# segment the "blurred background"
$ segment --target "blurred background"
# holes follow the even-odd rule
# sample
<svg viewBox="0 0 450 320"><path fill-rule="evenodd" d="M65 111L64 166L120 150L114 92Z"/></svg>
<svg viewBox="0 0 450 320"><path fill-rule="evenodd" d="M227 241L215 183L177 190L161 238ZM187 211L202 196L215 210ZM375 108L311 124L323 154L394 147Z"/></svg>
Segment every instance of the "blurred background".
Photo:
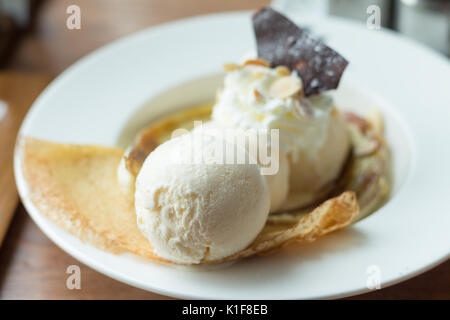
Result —
<svg viewBox="0 0 450 320"><path fill-rule="evenodd" d="M252 9L270 4L269 0L192 0L188 1L172 0L0 0L0 67L18 71L41 72L56 75L83 55L117 38L147 27L189 16L221 11ZM424 43L450 57L450 0L274 0L272 5L292 14L298 11L321 15L331 15L343 17L366 23L368 15L367 8L371 5L377 5L381 10L381 25L399 32ZM82 28L77 31L66 29L67 7L76 3L81 9L82 19Z"/></svg>
<svg viewBox="0 0 450 320"><path fill-rule="evenodd" d="M448 57L450 56L450 0L221 0L0 0L0 258L0 299L162 299L166 297L134 288L108 278L81 264L53 244L34 224L19 201L15 187L12 162L15 139L22 120L34 100L52 79L81 57L106 44L121 37L151 26L191 16L219 12L239 10L252 10L271 4L280 11L294 15L298 12L305 14L324 16L330 15L350 19L366 26L368 17L375 11L368 12L368 7L375 5L380 14L379 24L418 41ZM450 260L429 272L397 285L357 296L352 299L398 299L450 299ZM65 286L67 265L80 265L83 276L83 290L68 291ZM81 11L81 29L69 30L65 23L70 14L66 10L72 5L77 5Z"/></svg>

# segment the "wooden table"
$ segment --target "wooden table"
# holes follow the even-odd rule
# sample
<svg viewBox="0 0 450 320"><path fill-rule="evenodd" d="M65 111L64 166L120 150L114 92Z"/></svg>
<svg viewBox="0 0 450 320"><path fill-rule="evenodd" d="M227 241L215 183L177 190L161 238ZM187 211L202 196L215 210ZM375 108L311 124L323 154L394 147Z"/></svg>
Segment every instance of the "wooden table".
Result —
<svg viewBox="0 0 450 320"><path fill-rule="evenodd" d="M172 0L149 1L139 0L124 1L118 0L74 1L53 0L46 3L41 12L39 21L34 33L26 38L10 66L10 70L32 71L55 75L81 56L103 44L118 37L147 26L191 15L218 11L256 8L268 2L256 0L249 1L233 0L222 1L202 0L183 2ZM164 296L134 288L111 279L83 265L68 255L56 246L40 231L27 214L23 206L19 205L0 251L0 299L167 299ZM450 299L450 260L426 273L397 285L354 297L351 299ZM7 86L10 94L14 89L17 95L12 95L12 99L18 99L22 103L30 104L34 97L47 83L49 77L2 73L0 77L0 94L2 90L1 86ZM65 8L72 3L79 4L82 10L82 30L72 32L65 29ZM81 269L81 290L70 290L66 288L67 268L71 265L78 265Z"/></svg>

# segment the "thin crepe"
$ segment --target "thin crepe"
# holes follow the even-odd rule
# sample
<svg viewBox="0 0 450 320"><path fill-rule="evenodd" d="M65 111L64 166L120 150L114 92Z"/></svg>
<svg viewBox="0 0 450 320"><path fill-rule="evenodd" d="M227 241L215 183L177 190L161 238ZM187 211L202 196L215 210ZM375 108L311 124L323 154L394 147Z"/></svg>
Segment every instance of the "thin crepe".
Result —
<svg viewBox="0 0 450 320"><path fill-rule="evenodd" d="M151 245L138 229L132 201L121 193L117 180L116 173L123 151L119 149L97 146L60 144L26 137L21 139L22 163L22 170L29 189L28 196L41 213L64 229L82 240L102 249L115 253L127 251L152 260L166 261L154 253ZM268 224L249 247L233 255L217 261L204 261L204 263L214 263L234 260L273 250L293 241L311 241L330 232L340 229L350 224L360 210L354 192L345 192L337 197L328 200L308 214L302 217L294 224Z"/></svg>

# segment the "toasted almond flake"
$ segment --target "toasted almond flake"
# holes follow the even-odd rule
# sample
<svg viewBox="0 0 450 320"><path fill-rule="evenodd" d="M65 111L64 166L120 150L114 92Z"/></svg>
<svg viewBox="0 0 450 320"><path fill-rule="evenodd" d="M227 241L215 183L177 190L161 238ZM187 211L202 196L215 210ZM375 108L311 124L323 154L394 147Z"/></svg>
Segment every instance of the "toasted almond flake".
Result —
<svg viewBox="0 0 450 320"><path fill-rule="evenodd" d="M258 70L252 70L250 71L252 76L253 80L259 80L263 78L266 74L265 72L261 72Z"/></svg>
<svg viewBox="0 0 450 320"><path fill-rule="evenodd" d="M302 88L302 85L299 79L290 76L286 76L278 79L272 84L269 91L271 96L274 97L283 99L289 97L290 97L298 93L299 93Z"/></svg>
<svg viewBox="0 0 450 320"><path fill-rule="evenodd" d="M226 72L230 72L241 69L241 66L237 64L233 63L225 63L223 66L223 67Z"/></svg>
<svg viewBox="0 0 450 320"><path fill-rule="evenodd" d="M253 92L255 97L255 98L258 102L262 102L263 101L263 97L261 93L256 89L255 88Z"/></svg>
<svg viewBox="0 0 450 320"><path fill-rule="evenodd" d="M275 72L276 71L278 75L283 76L289 76L290 74L290 70L285 66L278 66L275 68Z"/></svg>
<svg viewBox="0 0 450 320"><path fill-rule="evenodd" d="M267 61L266 60L257 58L258 59L252 59L246 60L243 64L244 67L248 65L258 65L266 67L270 67L270 63Z"/></svg>

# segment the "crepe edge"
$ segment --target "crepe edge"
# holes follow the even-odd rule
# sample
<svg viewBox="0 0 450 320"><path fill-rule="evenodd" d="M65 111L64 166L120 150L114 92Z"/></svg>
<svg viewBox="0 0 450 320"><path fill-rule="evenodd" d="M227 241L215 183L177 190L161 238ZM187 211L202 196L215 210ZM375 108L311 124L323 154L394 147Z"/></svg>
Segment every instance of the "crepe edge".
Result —
<svg viewBox="0 0 450 320"><path fill-rule="evenodd" d="M149 251L131 247L123 243L119 239L114 239L104 232L100 232L91 227L88 220L77 210L76 205L68 202L58 190L57 184L48 179L51 174L46 160L38 155L34 150L52 145L66 146L68 148L74 146L53 143L30 137L20 137L20 147L22 155L22 171L29 188L28 197L40 212L60 227L78 238L84 242L111 253L117 254L125 252L130 252L142 257L155 261L176 264L176 263L166 260ZM201 264L213 264L226 262L268 252L293 242L312 241L324 235L342 228L350 224L360 210L354 192L346 191L339 196L326 201L304 216L293 226L274 232L267 232L263 230L247 248L225 258L211 261L202 261ZM92 147L97 149L101 148L120 158L123 153L122 149L98 146ZM34 161L41 170L30 170L30 166ZM42 183L43 179L47 183Z"/></svg>

